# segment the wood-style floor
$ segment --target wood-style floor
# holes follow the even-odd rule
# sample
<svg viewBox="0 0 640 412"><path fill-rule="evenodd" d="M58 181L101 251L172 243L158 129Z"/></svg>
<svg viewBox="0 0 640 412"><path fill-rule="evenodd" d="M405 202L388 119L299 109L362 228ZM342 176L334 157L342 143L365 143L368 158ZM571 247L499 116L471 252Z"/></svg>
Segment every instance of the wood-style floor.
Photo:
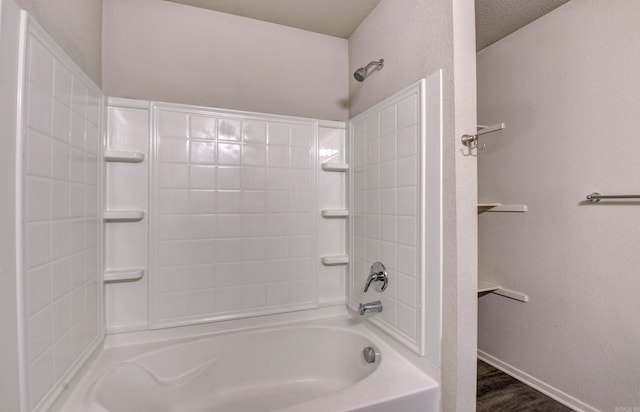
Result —
<svg viewBox="0 0 640 412"><path fill-rule="evenodd" d="M478 360L477 369L477 412L497 412L506 411L510 412L514 411L533 412L571 412L572 410L510 376L482 361Z"/></svg>

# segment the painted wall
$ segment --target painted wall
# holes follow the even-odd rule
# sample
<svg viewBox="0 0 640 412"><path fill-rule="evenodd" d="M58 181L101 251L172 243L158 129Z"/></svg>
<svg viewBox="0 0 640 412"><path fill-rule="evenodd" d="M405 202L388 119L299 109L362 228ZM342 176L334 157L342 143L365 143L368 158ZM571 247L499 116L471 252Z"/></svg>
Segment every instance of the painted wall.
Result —
<svg viewBox="0 0 640 412"><path fill-rule="evenodd" d="M100 85L102 81L102 0L16 0L20 7L28 11L31 15L96 84Z"/></svg>
<svg viewBox="0 0 640 412"><path fill-rule="evenodd" d="M444 117L443 168L443 206L445 213L443 225L444 241L442 379L444 410L466 411L475 409L476 289L476 162L474 157L462 157L461 145L457 136L475 129L475 22L473 1L467 0L436 1L432 0L383 0L349 39L349 73L375 59L385 58L384 70L374 72L363 84L350 79L350 117L354 116L416 81L442 68L443 72Z"/></svg>
<svg viewBox="0 0 640 412"><path fill-rule="evenodd" d="M343 121L347 119L347 40L232 15L156 0L105 0L104 5L104 90L106 95L178 103Z"/></svg>
<svg viewBox="0 0 640 412"><path fill-rule="evenodd" d="M3 150L0 150L0 186L3 194L0 198L0 300L2 307L0 314L0 380L0 404L4 410L15 411L19 410L18 321L17 303L16 248L16 164L17 90L19 22L19 9L13 0L0 0L0 73L0 140Z"/></svg>
<svg viewBox="0 0 640 412"><path fill-rule="evenodd" d="M572 1L478 54L478 119L481 124L505 121L508 129L486 139L487 147L479 156L479 196L482 201L528 204L528 214L484 214L479 217L480 274L483 278L529 294L531 303L523 304L497 296L481 297L479 311L479 349L598 410L611 411L618 407L640 407L640 355L638 322L640 287L640 203L619 202L585 203L585 196L595 191L605 194L635 194L640 191L637 132L640 128L640 83L638 79L640 27L637 23L640 7L637 1L604 2L597 0Z"/></svg>

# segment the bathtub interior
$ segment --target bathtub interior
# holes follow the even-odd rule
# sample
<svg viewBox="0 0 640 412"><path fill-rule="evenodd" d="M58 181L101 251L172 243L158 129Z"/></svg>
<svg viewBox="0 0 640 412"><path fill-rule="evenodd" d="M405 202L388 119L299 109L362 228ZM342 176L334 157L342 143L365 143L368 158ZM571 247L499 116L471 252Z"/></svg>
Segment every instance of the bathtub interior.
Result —
<svg viewBox="0 0 640 412"><path fill-rule="evenodd" d="M370 340L357 333L326 327L311 327L300 325L293 328L273 328L201 338L191 341L175 343L116 363L95 380L87 394L86 407L92 410L98 406L110 411L154 412L186 409L192 411L218 410L225 411L277 410L283 407L318 398L344 389L364 379L376 370L378 363L367 364L361 354L362 348L374 345Z"/></svg>
<svg viewBox="0 0 640 412"><path fill-rule="evenodd" d="M95 412L117 411L154 412L200 411L251 412L286 411L295 412L364 410L368 407L384 404L391 410L437 410L439 391L437 382L430 377L430 372L415 363L416 359L408 359L404 348L377 328L355 318L344 309L328 308L323 310L265 316L259 323L242 323L243 319L208 325L200 325L145 332L142 342L132 333L107 338L106 347L100 352L59 410ZM377 356L374 363L365 362L361 349L373 346Z"/></svg>

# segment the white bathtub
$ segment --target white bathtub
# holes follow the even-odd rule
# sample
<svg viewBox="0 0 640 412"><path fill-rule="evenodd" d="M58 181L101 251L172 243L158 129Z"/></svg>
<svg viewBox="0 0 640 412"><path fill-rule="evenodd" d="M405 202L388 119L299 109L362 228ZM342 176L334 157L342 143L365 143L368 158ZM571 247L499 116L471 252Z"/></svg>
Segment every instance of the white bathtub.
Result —
<svg viewBox="0 0 640 412"><path fill-rule="evenodd" d="M171 329L108 336L105 346L78 380L60 407L60 411L113 412L238 412L283 411L292 412L385 411L422 412L439 410L440 389L437 381L428 375L437 372L422 359L412 355L372 326L353 318L343 309L332 308L323 310L280 315ZM379 355L374 363L365 363L362 351L366 346L372 346Z"/></svg>

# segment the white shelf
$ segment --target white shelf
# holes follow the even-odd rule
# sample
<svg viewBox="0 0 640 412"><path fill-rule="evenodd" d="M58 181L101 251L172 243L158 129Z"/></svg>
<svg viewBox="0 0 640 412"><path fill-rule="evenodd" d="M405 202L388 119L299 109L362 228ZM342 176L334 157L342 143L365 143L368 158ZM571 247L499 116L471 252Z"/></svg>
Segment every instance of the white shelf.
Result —
<svg viewBox="0 0 640 412"><path fill-rule="evenodd" d="M322 264L326 266L345 265L349 263L349 257L345 255L333 255L331 256L322 256L321 258Z"/></svg>
<svg viewBox="0 0 640 412"><path fill-rule="evenodd" d="M528 295L521 292L508 289L502 287L498 289L492 292L492 293L505 297L513 299L518 301L525 302L525 303L529 301L529 299Z"/></svg>
<svg viewBox="0 0 640 412"><path fill-rule="evenodd" d="M345 172L349 170L349 164L343 163L336 163L324 162L326 163L322 163L322 170L326 171L335 172Z"/></svg>
<svg viewBox="0 0 640 412"><path fill-rule="evenodd" d="M491 292L500 288L502 286L490 282L479 279L478 282L478 293Z"/></svg>
<svg viewBox="0 0 640 412"><path fill-rule="evenodd" d="M142 278L144 274L144 269L140 268L129 268L131 269L110 270L104 271L103 279L104 283L113 282L134 281Z"/></svg>
<svg viewBox="0 0 640 412"><path fill-rule="evenodd" d="M477 207L478 207L478 213L483 213L487 211L496 207L501 206L501 204L497 203L479 203Z"/></svg>
<svg viewBox="0 0 640 412"><path fill-rule="evenodd" d="M498 203L478 203L478 213L491 212L511 212L522 213L528 211L528 206L523 204L514 204L506 205Z"/></svg>
<svg viewBox="0 0 640 412"><path fill-rule="evenodd" d="M136 211L104 211L104 222L133 222L142 220L146 212L138 210Z"/></svg>
<svg viewBox="0 0 640 412"><path fill-rule="evenodd" d="M529 299L528 295L521 292L508 289L494 283L478 279L478 293L491 293L526 303Z"/></svg>
<svg viewBox="0 0 640 412"><path fill-rule="evenodd" d="M322 217L327 218L345 218L349 216L349 212L348 210L338 209L325 209L321 211L321 213Z"/></svg>
<svg viewBox="0 0 640 412"><path fill-rule="evenodd" d="M105 151L103 157L104 161L109 162L139 163L144 161L145 156L144 153L140 152L113 151Z"/></svg>

